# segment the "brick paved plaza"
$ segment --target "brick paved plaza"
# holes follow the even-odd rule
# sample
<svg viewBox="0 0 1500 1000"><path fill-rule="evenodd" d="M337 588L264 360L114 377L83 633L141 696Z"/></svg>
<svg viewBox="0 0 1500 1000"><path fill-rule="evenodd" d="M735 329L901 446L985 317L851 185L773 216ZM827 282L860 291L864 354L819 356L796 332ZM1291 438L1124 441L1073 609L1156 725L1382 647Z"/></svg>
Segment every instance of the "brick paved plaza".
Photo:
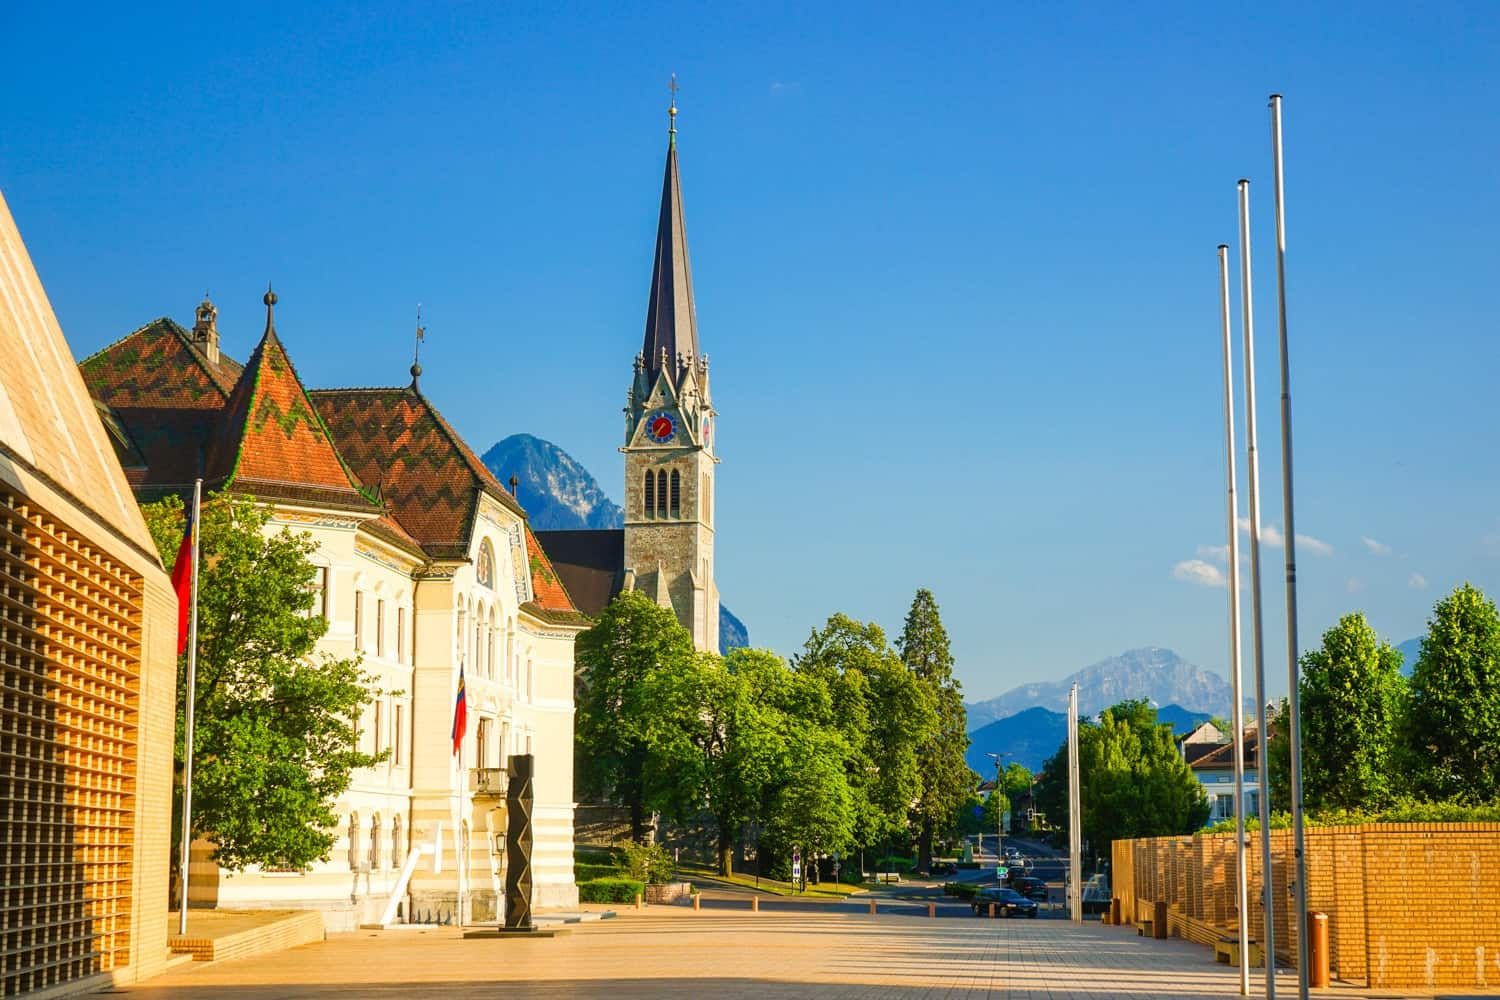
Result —
<svg viewBox="0 0 1500 1000"><path fill-rule="evenodd" d="M649 998L750 997L888 998L986 996L1034 1000L1097 997L1223 998L1238 995L1235 971L1214 963L1208 949L1181 940L1145 941L1128 929L1055 920L994 920L957 917L958 907L945 907L950 919L864 915L821 908L773 909L753 915L744 909L657 907L575 927L568 936L547 940L465 940L457 929L349 933L276 955L180 968L124 993L133 1000L262 1000L309 997L476 997L485 996Z"/></svg>

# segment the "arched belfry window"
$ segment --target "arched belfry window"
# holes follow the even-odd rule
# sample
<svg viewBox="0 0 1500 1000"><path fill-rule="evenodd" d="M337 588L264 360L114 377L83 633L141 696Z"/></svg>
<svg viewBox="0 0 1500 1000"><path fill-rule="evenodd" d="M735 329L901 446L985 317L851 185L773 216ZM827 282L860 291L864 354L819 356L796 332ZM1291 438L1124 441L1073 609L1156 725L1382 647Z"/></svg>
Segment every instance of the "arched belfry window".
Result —
<svg viewBox="0 0 1500 1000"><path fill-rule="evenodd" d="M644 474L644 512L647 517L653 516L655 510L655 473L651 470L646 470Z"/></svg>
<svg viewBox="0 0 1500 1000"><path fill-rule="evenodd" d="M670 476L670 515L675 518L680 516L681 477L679 471L673 470Z"/></svg>
<svg viewBox="0 0 1500 1000"><path fill-rule="evenodd" d="M664 469L656 472L657 482L656 509L658 516L664 517L667 515L668 499L667 475Z"/></svg>

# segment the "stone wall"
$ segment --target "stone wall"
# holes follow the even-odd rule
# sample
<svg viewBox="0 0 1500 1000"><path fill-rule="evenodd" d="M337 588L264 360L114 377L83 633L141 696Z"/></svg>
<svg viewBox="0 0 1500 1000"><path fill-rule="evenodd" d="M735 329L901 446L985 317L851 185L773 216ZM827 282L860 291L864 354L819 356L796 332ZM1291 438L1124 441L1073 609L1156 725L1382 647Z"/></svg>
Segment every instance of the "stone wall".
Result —
<svg viewBox="0 0 1500 1000"><path fill-rule="evenodd" d="M1378 824L1308 829L1305 834L1309 908L1329 915L1330 964L1334 977L1372 987L1484 987L1500 984L1500 895L1492 891L1500 882L1500 824ZM1207 943L1218 934L1236 934L1235 847L1232 833L1118 841L1113 844L1112 881L1124 921L1148 918L1155 901L1168 903L1170 934ZM1272 830L1272 885L1276 952L1282 961L1295 965L1297 924L1291 901L1292 831ZM1259 834L1250 834L1247 852L1251 938L1260 941L1265 918L1258 892L1263 883Z"/></svg>

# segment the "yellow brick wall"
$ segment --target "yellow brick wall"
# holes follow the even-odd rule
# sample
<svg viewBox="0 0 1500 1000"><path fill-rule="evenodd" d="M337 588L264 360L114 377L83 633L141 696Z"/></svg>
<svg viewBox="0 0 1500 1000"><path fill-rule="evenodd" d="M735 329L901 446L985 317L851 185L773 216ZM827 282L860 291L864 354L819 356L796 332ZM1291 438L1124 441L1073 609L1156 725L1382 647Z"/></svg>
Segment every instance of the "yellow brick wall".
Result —
<svg viewBox="0 0 1500 1000"><path fill-rule="evenodd" d="M1329 915L1330 962L1334 977L1379 988L1417 986L1433 988L1500 986L1500 836L1500 823L1478 824L1380 824L1307 830L1305 836L1309 909ZM1116 841L1112 849L1113 885L1125 920L1139 919L1159 900L1168 903L1173 935L1207 942L1214 928L1232 936L1236 928L1233 834ZM1276 951L1283 961L1295 964L1297 923L1291 902L1292 831L1272 831L1272 880ZM1260 941L1265 920L1260 902L1262 864L1259 834L1249 834L1248 858L1251 937Z"/></svg>

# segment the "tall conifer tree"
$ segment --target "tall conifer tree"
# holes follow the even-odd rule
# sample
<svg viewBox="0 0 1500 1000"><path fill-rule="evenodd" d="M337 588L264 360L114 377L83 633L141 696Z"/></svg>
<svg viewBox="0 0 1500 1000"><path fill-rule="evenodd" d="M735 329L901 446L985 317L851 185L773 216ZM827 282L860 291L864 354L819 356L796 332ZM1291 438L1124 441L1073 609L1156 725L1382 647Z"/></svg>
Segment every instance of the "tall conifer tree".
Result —
<svg viewBox="0 0 1500 1000"><path fill-rule="evenodd" d="M948 828L973 787L974 775L964 759L969 745L966 718L959 682L953 677L953 660L948 639L933 593L925 588L917 590L897 645L903 661L931 694L939 722L917 750L921 764L921 792L918 802L919 850L918 865L921 870L930 870L934 837Z"/></svg>

